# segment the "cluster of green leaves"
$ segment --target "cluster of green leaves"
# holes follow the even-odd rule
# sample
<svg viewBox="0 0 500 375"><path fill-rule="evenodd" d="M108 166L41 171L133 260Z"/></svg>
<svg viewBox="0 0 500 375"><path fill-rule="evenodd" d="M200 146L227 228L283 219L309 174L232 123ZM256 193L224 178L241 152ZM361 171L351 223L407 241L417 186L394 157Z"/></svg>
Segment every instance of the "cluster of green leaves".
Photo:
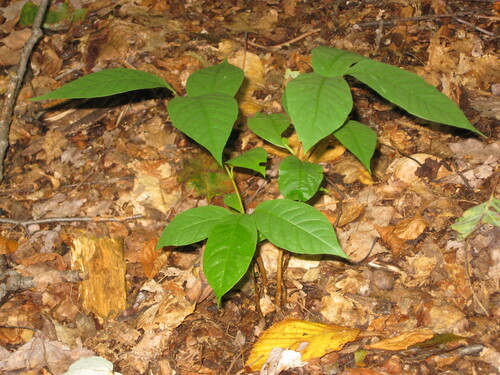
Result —
<svg viewBox="0 0 500 375"><path fill-rule="evenodd" d="M177 215L164 230L158 243L158 248L165 246L183 246L207 239L203 260L204 272L220 304L221 298L239 281L249 268L259 242L268 240L278 247L295 253L308 254L327 254L347 258L339 244L334 230L323 214L305 203L318 192L323 178L322 166L298 158L282 135L292 123L306 152L324 138L332 134L370 170L370 162L376 146L376 133L368 127L349 118L353 105L350 89L344 76L349 75L368 85L382 96L412 114L424 119L470 130L479 133L470 123L455 103L415 74L345 51L327 47L318 47L312 51L313 73L300 74L287 85L282 101L286 114L258 114L248 120L248 126L254 133L270 143L289 151L290 155L281 161L277 186L284 198L260 203L251 214L246 212L234 178L234 168L250 169L265 177L266 150L257 147L229 160L224 160L224 150L238 114L238 105L235 96L244 79L243 71L227 62L199 70L188 78L185 97L179 97L168 83L158 77L145 72L120 68L101 71L81 78L37 99L88 98L100 97L140 89L163 87L169 89L176 97L168 102L168 110L173 125L208 150L219 164L224 167L233 184L235 193L226 195L223 201L229 209L209 205L188 210Z"/></svg>

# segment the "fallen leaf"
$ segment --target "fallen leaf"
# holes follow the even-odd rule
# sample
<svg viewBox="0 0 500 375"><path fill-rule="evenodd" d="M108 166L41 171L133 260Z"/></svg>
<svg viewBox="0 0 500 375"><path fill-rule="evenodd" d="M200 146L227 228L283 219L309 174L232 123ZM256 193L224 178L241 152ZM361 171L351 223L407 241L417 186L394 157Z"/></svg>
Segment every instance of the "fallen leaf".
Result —
<svg viewBox="0 0 500 375"><path fill-rule="evenodd" d="M360 331L359 329L292 319L288 319L274 325L265 331L254 346L245 365L253 371L259 371L266 362L272 350L276 348L280 348L301 352L301 361L308 361L314 358L319 358L330 352L341 350L346 343L354 341L357 337Z"/></svg>
<svg viewBox="0 0 500 375"><path fill-rule="evenodd" d="M405 350L409 347L418 343L428 340L434 336L433 331L429 329L419 329L411 332L404 333L400 335L387 339L381 341L377 343L366 346L366 349L377 349L395 351Z"/></svg>
<svg viewBox="0 0 500 375"><path fill-rule="evenodd" d="M3 255L12 253L16 251L18 247L18 245L17 241L11 240L4 237L0 237L0 255Z"/></svg>

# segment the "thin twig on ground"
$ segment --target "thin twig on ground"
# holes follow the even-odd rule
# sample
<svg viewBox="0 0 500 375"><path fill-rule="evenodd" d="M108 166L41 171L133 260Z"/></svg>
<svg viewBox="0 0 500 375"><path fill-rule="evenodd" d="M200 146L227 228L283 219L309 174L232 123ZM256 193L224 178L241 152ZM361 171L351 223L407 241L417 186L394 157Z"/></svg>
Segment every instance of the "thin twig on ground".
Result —
<svg viewBox="0 0 500 375"><path fill-rule="evenodd" d="M5 218L0 218L0 224L11 224L17 226L21 226L29 234L28 226L38 224L55 223L84 222L122 222L140 219L144 215L138 214L133 216L125 217L99 217L101 216L93 217L58 217L41 219L27 220L17 220Z"/></svg>
<svg viewBox="0 0 500 375"><path fill-rule="evenodd" d="M369 21L357 23L358 26L368 27L379 26L391 26L401 22L406 22L419 21L430 20L438 18L454 18L458 16L463 16L472 14L472 12L461 12L457 13L450 13L430 15L410 17L406 18L398 18L386 20L381 20Z"/></svg>
<svg viewBox="0 0 500 375"><path fill-rule="evenodd" d="M2 181L4 176L4 167L3 162L8 148L10 127L12 120L12 116L17 98L27 67L30 56L35 45L43 34L41 28L42 22L50 0L42 0L38 9L34 22L31 36L27 41L22 52L17 72L12 78L7 87L5 92L3 105L0 111L0 181Z"/></svg>

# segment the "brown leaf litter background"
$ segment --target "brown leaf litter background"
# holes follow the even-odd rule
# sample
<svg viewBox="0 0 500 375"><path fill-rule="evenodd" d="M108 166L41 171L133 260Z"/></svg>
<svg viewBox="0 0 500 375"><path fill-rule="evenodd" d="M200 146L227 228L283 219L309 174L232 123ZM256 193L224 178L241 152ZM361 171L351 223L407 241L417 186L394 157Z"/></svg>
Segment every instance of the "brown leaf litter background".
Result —
<svg viewBox="0 0 500 375"><path fill-rule="evenodd" d="M61 374L79 358L94 355L106 358L123 374L243 374L252 346L267 328L288 318L344 327L361 333L344 346L283 373L336 374L493 374L500 370L498 340L500 253L499 228L484 225L463 242L449 227L467 209L498 193L499 127L498 3L493 1L446 2L439 0L371 2L272 0L264 2L232 1L85 0L68 2L71 9L87 9L85 21L48 25L35 49L14 112L0 196L0 368L2 373ZM475 127L489 136L485 140L447 126L427 125L386 102L362 85L352 81L356 118L374 129L380 138L370 177L357 160L333 140L324 141L313 158L323 166L326 177L323 185L329 192L314 203L336 227L340 242L354 263L341 263L327 257L292 256L285 274L287 302L281 309L274 304L277 250L268 244L260 249L269 280L265 286L260 280L262 317L258 314L249 278L227 297L220 312L201 269L202 245L154 251L161 230L176 213L208 203L222 205L222 193L228 190L222 179L218 191L199 173L210 165L205 152L171 126L165 106L170 98L161 92L141 92L96 100L37 103L28 100L82 76L105 68L124 67L144 70L161 76L182 94L187 76L206 65L225 60L244 68L247 80L239 95L242 114L228 148L237 153L262 145L270 151L270 171L279 163L279 153L247 130L244 119L259 111L280 112L286 71L310 72L310 50L320 44L344 49L416 72L458 103ZM10 72L31 32L17 23L24 0L0 1L0 95L5 94ZM264 186L249 208L279 195L275 187L254 175L238 174L238 185L248 198ZM37 220L78 216L89 219L85 221Z"/></svg>

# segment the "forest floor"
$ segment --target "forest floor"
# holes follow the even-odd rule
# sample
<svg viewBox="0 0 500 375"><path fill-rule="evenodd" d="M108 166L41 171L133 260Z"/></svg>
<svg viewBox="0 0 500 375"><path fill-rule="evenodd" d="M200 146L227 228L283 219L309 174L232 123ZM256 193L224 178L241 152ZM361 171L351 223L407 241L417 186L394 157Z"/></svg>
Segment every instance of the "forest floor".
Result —
<svg viewBox="0 0 500 375"><path fill-rule="evenodd" d="M274 374L494 374L500 371L499 321L500 315L500 229L479 217L472 233L464 238L450 226L468 210L486 202L492 214L499 187L500 65L498 61L499 2L485 0L311 1L284 0L250 1L70 0L53 2L41 41L35 46L13 114L0 199L0 374L62 374L79 358L93 356L108 359L121 374L242 374L253 369L247 360L254 344L266 329L290 318L354 329L360 334L319 358L253 373ZM159 75L183 96L187 77L197 70L226 60L246 71L246 83L239 94L240 114L229 143L235 155L259 145L269 152L267 183L255 173L236 173L236 180L250 211L261 201L279 198L274 171L284 154L249 131L245 120L258 112L282 113L281 97L289 72L311 72L311 49L321 45L347 50L417 73L457 103L474 126L488 137L448 126L428 124L389 103L361 83L350 80L355 106L353 117L372 128L379 137L370 175L357 159L331 138L314 157L323 167L325 193L312 202L331 221L350 263L326 256L292 256L282 276L286 298L280 306L276 300L278 250L268 243L258 249L268 278L257 268L225 296L219 309L201 268L204 244L154 250L164 227L181 211L209 204L223 206L222 196L233 191L225 173L205 150L172 126L166 109L171 96L160 90L142 91L91 100L33 102L29 100L85 75L107 68L133 68ZM0 0L0 96L4 94L30 32L29 17L20 13L26 1Z"/></svg>

